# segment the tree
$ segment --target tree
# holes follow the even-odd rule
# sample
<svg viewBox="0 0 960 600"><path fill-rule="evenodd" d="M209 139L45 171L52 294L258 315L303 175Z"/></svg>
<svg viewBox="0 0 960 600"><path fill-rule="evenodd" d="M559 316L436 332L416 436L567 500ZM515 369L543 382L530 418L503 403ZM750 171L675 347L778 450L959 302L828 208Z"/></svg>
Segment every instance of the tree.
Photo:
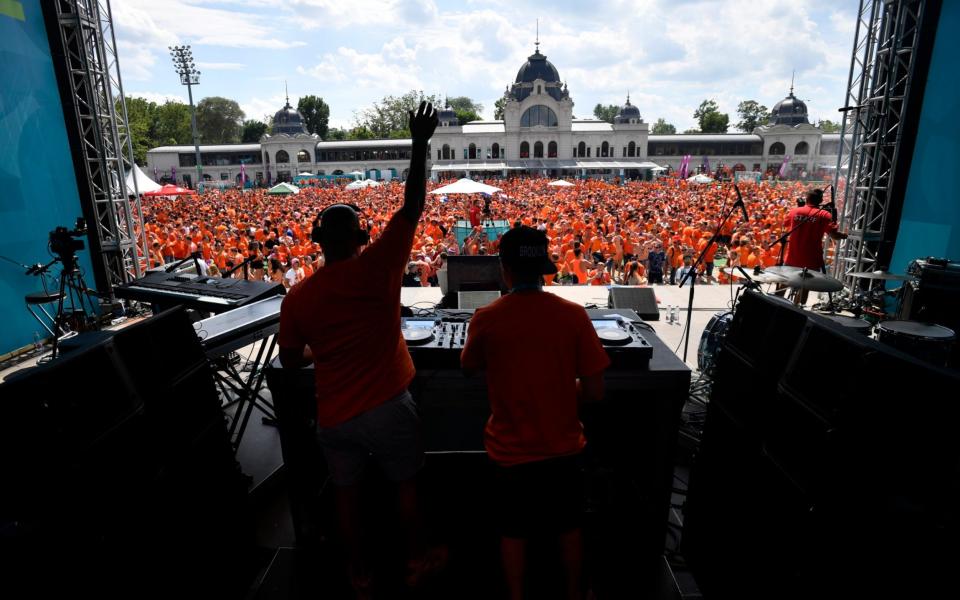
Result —
<svg viewBox="0 0 960 600"><path fill-rule="evenodd" d="M346 135L346 140L366 140L375 139L375 135L373 131L364 126L357 126L348 131ZM396 137L409 137L409 131L407 130L406 135L400 135ZM391 133L397 134L403 132L395 131Z"/></svg>
<svg viewBox="0 0 960 600"><path fill-rule="evenodd" d="M504 117L504 110L506 99L503 97L497 99L494 106L494 120L502 120Z"/></svg>
<svg viewBox="0 0 960 600"><path fill-rule="evenodd" d="M699 107L694 113L693 117L699 121L700 129L703 133L726 133L729 125L729 117L726 113L719 113L718 106L715 101L711 100L704 100Z"/></svg>
<svg viewBox="0 0 960 600"><path fill-rule="evenodd" d="M263 135L267 132L268 128L267 124L258 120L245 120L242 125L241 139L241 143L257 143Z"/></svg>
<svg viewBox="0 0 960 600"><path fill-rule="evenodd" d="M128 130L133 148L135 161L140 166L146 165L146 151L157 146L156 139L157 107L156 103L137 97L127 97L125 101L128 121ZM118 103L117 110L119 116L121 108Z"/></svg>
<svg viewBox="0 0 960 600"><path fill-rule="evenodd" d="M654 135L667 135L676 134L676 127L671 124L666 122L664 118L659 118L653 126L651 133Z"/></svg>
<svg viewBox="0 0 960 600"><path fill-rule="evenodd" d="M455 111L460 125L463 125L471 121L481 120L481 116L477 112L470 110L465 110L457 109Z"/></svg>
<svg viewBox="0 0 960 600"><path fill-rule="evenodd" d="M422 91L412 90L398 97L387 96L355 116L355 130L363 128L371 134L372 138L352 138L356 139L390 139L394 133L403 134L399 137L409 137L408 122L409 117L408 111L417 107L421 101L431 102L436 106L440 106L439 98L432 95L425 95Z"/></svg>
<svg viewBox="0 0 960 600"><path fill-rule="evenodd" d="M347 131L342 128L332 128L328 130L328 134L326 139L329 141L342 141L347 139Z"/></svg>
<svg viewBox="0 0 960 600"><path fill-rule="evenodd" d="M698 134L702 133L701 130L695 128L691 128L683 131L683 134Z"/></svg>
<svg viewBox="0 0 960 600"><path fill-rule="evenodd" d="M154 139L157 145L192 145L193 141L191 128L190 109L188 105L177 101L168 101L157 107Z"/></svg>
<svg viewBox="0 0 960 600"><path fill-rule="evenodd" d="M209 144L227 144L239 142L241 125L245 115L236 101L218 96L212 96L202 99L196 106L197 129L202 143Z"/></svg>
<svg viewBox="0 0 960 600"><path fill-rule="evenodd" d="M308 132L319 135L322 139L326 139L328 132L328 124L330 108L321 97L309 95L300 98L297 105L297 109L304 118L304 123Z"/></svg>
<svg viewBox="0 0 960 600"><path fill-rule="evenodd" d="M615 116L620 112L620 107L612 104L605 106L599 103L594 107L593 112L594 116L598 119L613 124Z"/></svg>
<svg viewBox="0 0 960 600"><path fill-rule="evenodd" d="M830 120L818 120L816 126L821 129L822 129L824 133L839 133L841 124L840 123L836 123Z"/></svg>
<svg viewBox="0 0 960 600"><path fill-rule="evenodd" d="M769 109L753 100L746 100L738 104L737 112L741 120L735 125L739 130L748 133L752 132L756 127L768 124L770 114Z"/></svg>
<svg viewBox="0 0 960 600"><path fill-rule="evenodd" d="M475 102L470 98L465 96L458 96L460 97L447 98L446 102L448 106L457 112L471 112L477 114L481 114L483 111L483 105Z"/></svg>

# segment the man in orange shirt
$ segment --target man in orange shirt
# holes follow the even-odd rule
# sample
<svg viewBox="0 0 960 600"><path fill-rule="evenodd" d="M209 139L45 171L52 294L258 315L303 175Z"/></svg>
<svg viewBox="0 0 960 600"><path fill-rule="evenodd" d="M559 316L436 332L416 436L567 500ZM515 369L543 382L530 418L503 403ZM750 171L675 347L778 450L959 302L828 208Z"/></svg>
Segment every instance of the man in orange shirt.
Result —
<svg viewBox="0 0 960 600"><path fill-rule="evenodd" d="M288 293L282 304L278 342L281 362L285 368L299 368L313 362L315 368L318 434L335 488L341 531L348 550L351 581L359 597L367 597L372 579L365 566L361 544L360 483L368 458L371 453L387 477L397 483L400 514L408 548L407 583L413 586L437 562L426 556L418 538L420 526L415 477L423 462L417 409L407 389L414 376L414 366L401 332L399 289L425 199L425 164L427 144L438 123L433 105L422 101L417 111L409 114L413 145L403 207L394 215L378 240L361 252L368 239L356 207L340 204L329 207L321 215L318 234L325 258L325 266Z"/></svg>
<svg viewBox="0 0 960 600"><path fill-rule="evenodd" d="M603 395L603 372L610 362L583 307L542 291L542 275L555 273L556 267L547 254L547 239L542 232L524 227L508 231L501 240L500 259L504 279L512 292L475 313L469 325L467 341L461 355L462 368L468 373L485 369L491 413L485 429L485 448L495 466L496 492L503 564L511 599L523 598L526 540L533 535L553 535L559 538L569 599L581 598L580 582L582 547L580 523L583 499L578 458L586 443L578 414L579 402L600 400ZM543 329L544 322L564 324Z"/></svg>

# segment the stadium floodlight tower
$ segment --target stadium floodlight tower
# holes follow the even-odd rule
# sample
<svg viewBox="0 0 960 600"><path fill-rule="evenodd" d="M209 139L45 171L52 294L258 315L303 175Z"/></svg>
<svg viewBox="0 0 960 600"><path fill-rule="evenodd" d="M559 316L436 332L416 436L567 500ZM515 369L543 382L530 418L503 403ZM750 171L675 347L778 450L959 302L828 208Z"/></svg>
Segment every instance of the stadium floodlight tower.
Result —
<svg viewBox="0 0 960 600"><path fill-rule="evenodd" d="M199 147L199 138L197 128L196 113L192 95L192 86L199 84L200 71L196 70L190 45L168 46L177 73L180 77L181 84L187 86L191 117L191 126L194 145L197 175L195 186L196 190L202 190L203 179L202 174L202 166Z"/></svg>

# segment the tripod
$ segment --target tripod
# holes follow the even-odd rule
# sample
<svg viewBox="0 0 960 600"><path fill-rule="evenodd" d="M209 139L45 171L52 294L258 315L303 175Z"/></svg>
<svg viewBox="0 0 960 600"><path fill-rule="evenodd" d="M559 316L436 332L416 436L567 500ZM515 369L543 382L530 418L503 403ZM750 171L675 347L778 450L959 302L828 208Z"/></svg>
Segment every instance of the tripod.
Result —
<svg viewBox="0 0 960 600"><path fill-rule="evenodd" d="M57 308L57 312L54 318L54 336L52 348L51 360L57 359L60 340L75 335L75 331L70 331L65 321L64 309L66 304L65 300L69 299L70 306L74 311L79 307L84 314L85 320L88 315L84 299L90 304L90 314L96 314L95 306L88 296L92 291L88 289L78 266L78 259L76 255L67 255L56 258L50 263L41 269L45 271L58 261L62 264Z"/></svg>

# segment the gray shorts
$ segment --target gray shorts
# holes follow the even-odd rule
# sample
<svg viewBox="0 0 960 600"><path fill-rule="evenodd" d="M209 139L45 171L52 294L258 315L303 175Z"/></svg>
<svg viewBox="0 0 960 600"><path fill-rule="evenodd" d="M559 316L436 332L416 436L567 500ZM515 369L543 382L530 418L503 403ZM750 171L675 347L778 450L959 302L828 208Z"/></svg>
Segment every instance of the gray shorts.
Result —
<svg viewBox="0 0 960 600"><path fill-rule="evenodd" d="M388 479L395 482L411 479L423 465L423 452L420 433L420 421L417 408L409 392L405 391L384 403L334 427L328 428L317 427L317 439L322 446L333 484L340 486L353 485L361 480L368 459L372 455Z"/></svg>

